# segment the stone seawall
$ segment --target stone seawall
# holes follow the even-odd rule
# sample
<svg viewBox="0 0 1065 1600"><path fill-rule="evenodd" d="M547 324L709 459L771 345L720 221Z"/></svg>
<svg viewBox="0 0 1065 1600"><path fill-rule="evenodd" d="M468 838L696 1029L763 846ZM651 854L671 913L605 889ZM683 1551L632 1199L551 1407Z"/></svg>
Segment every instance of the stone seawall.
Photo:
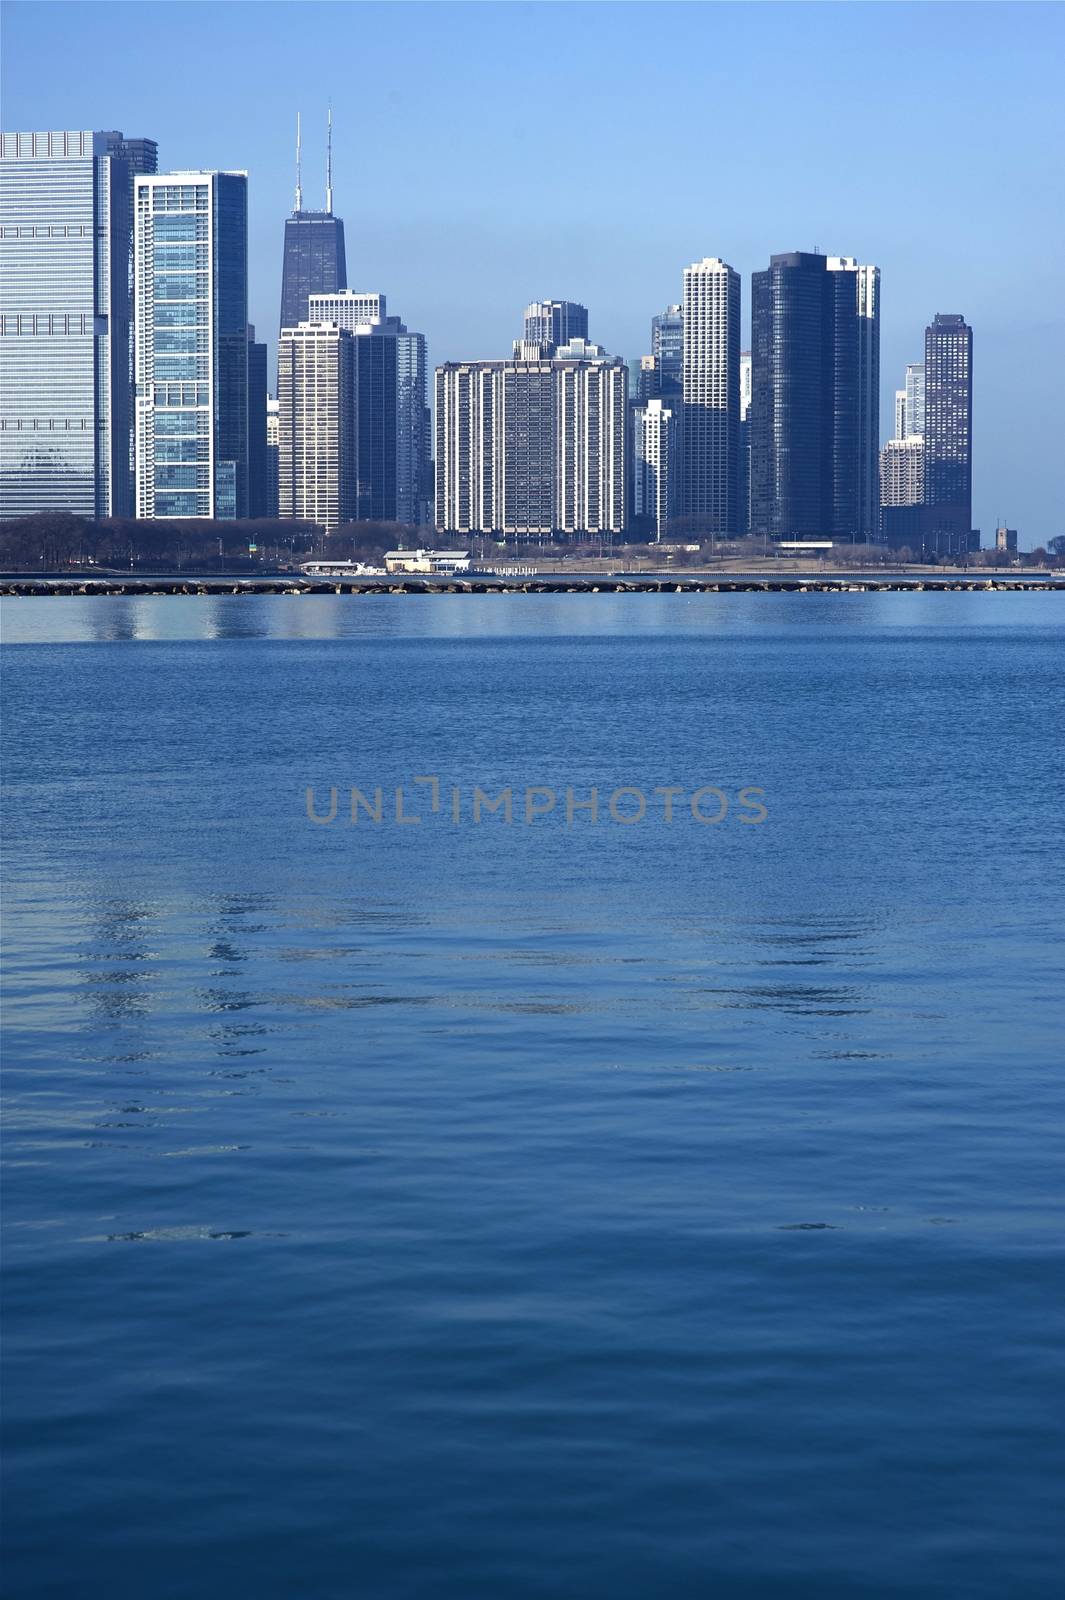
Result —
<svg viewBox="0 0 1065 1600"><path fill-rule="evenodd" d="M233 578L132 577L66 578L0 577L0 596L100 596L337 595L453 594L784 593L913 592L1065 590L1065 574L1025 575L1016 577L951 574L942 577L866 576L684 576L660 578L590 576L585 578L548 576L521 579L473 578L308 579L303 577Z"/></svg>

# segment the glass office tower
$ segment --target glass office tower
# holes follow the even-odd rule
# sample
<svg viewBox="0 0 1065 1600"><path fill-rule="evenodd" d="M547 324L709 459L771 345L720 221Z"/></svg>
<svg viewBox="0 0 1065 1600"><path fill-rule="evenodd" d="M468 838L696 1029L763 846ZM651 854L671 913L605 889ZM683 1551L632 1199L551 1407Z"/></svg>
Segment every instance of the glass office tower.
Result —
<svg viewBox="0 0 1065 1600"><path fill-rule="evenodd" d="M299 210L285 221L280 327L295 327L308 318L310 294L331 293L346 288L346 264L343 220L328 212Z"/></svg>
<svg viewBox="0 0 1065 1600"><path fill-rule="evenodd" d="M925 332L924 389L924 501L927 508L926 531L936 549L962 554L969 547L972 521L972 428L973 400L972 379L973 331L960 314L937 314Z"/></svg>
<svg viewBox="0 0 1065 1600"><path fill-rule="evenodd" d="M862 448L869 429L863 430L861 398L866 386L858 289L852 271L832 267L828 258L813 253L795 252L771 256L769 269L752 275L751 531L779 538L840 538L850 540L873 536L863 526Z"/></svg>
<svg viewBox="0 0 1065 1600"><path fill-rule="evenodd" d="M652 337L651 353L654 359L657 376L656 393L667 399L681 396L683 389L683 332L684 328L683 309L682 304L669 304L663 313L654 316L651 323Z"/></svg>
<svg viewBox="0 0 1065 1600"><path fill-rule="evenodd" d="M49 511L69 511L89 518L126 515L131 509L130 263L132 180L137 170L154 170L157 146L149 139L126 139L117 131L5 132L0 139L0 304L3 380L0 404L0 516L14 517Z"/></svg>
<svg viewBox="0 0 1065 1600"><path fill-rule="evenodd" d="M524 312L523 344L547 347L544 353L549 356L560 346L575 338L588 339L588 309L579 303L557 300L531 303Z"/></svg>
<svg viewBox="0 0 1065 1600"><path fill-rule="evenodd" d="M269 477L267 447L268 381L268 352L266 343L256 341L254 325L248 327L248 516L255 518L269 517Z"/></svg>
<svg viewBox="0 0 1065 1600"><path fill-rule="evenodd" d="M150 518L191 517L230 518L248 515L247 175L241 172L186 172L136 178L135 199L137 517Z"/></svg>

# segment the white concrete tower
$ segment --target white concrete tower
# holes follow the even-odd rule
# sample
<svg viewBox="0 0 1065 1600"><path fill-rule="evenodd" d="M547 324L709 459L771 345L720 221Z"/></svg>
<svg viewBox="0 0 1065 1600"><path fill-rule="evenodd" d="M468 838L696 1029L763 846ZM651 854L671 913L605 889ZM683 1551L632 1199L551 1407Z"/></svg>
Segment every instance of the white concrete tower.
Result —
<svg viewBox="0 0 1065 1600"><path fill-rule="evenodd" d="M736 271L718 258L706 258L684 269L683 385L684 437L680 501L681 514L699 522L691 531L729 535L737 532L737 511L740 341L740 278Z"/></svg>

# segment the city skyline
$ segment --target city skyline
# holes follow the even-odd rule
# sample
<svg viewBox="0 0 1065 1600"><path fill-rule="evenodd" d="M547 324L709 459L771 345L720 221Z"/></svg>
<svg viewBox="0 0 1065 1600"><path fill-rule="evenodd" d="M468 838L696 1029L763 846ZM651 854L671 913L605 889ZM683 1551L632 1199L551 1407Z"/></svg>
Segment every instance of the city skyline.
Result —
<svg viewBox="0 0 1065 1600"><path fill-rule="evenodd" d="M1054 374L1062 327L1052 286L1061 222L1044 195L1057 183L1051 156L1059 123L1046 35L1061 19L1019 4L1006 16L1002 7L832 8L832 37L815 25L819 7L802 7L806 22L775 7L770 37L742 7L571 8L573 49L627 72L632 89L660 71L644 54L649 36L668 19L715 45L715 64L671 60L683 83L714 89L727 113L742 116L745 143L734 161L703 170L686 155L665 173L635 127L615 126L615 171L575 144L564 182L552 181L546 160L530 173L527 135L508 127L478 155L478 183L469 185L472 133L430 142L427 130L449 96L464 93L475 77L447 30L449 8L403 7L419 24L403 31L404 75L369 85L356 102L323 74L320 86L281 99L273 85L268 121L251 110L320 8L271 6L269 29L262 6L218 6L216 48L201 63L193 116L168 108L131 69L134 51L121 36L105 51L101 33L129 12L99 5L55 6L69 50L56 59L42 10L15 2L7 10L5 121L9 127L122 127L158 140L162 171L199 167L250 171L250 319L269 342L273 388L284 219L292 213L295 114L304 114L304 207L324 206L326 104L333 97L335 211L347 225L347 283L357 290L385 289L429 340L431 363L505 357L513 341L516 309L547 293L588 305L598 340L630 361L648 352L648 319L681 297L684 266L709 254L725 258L741 275L741 344L750 345L750 276L773 254L799 249L846 253L881 266L883 291L879 443L892 434L893 394L905 365L921 360L923 330L938 312L961 312L980 338L974 422L974 521L987 535L1000 517L1032 537L1056 532L1058 395ZM992 95L1000 105L1023 83L1025 131L998 117L966 131L974 157L946 192L934 174L897 173L889 158L894 115L928 101L935 52L948 44L969 96ZM527 8L478 8L478 72L501 70ZM399 39L396 15L376 6L330 7L331 27L380 44ZM826 142L862 111L862 160L825 167ZM760 38L760 81L726 82L719 56L749 49ZM879 79L858 89L848 79L857 50L876 47ZM947 144L956 99L949 91L930 111L930 136ZM140 45L162 38L162 6L138 11ZM806 127L782 142L781 126L798 102L800 80ZM781 104L765 126L747 112L776 92ZM640 185L656 195L655 228L645 227ZM591 82L585 112L589 128L606 90ZM678 133L692 129L695 111L680 99ZM561 150L561 131L544 132L544 155ZM231 81L238 48L247 67L246 83ZM503 180L521 170L523 205ZM542 89L549 105L564 91L553 81ZM588 205L590 182L607 204Z"/></svg>

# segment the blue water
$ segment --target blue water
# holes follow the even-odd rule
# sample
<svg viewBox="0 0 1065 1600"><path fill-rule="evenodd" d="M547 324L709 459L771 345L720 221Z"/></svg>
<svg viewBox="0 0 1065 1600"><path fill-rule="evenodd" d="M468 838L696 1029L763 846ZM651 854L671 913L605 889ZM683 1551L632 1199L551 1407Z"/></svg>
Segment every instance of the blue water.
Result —
<svg viewBox="0 0 1065 1600"><path fill-rule="evenodd" d="M6 602L6 1501L8 1594L86 1600L464 1600L1058 1596L1061 1583L1061 1208L1064 606L1059 595L980 594L53 599ZM606 803L623 786L647 795L642 822L615 822ZM720 788L729 809L718 824L691 817L692 791ZM471 810L474 786L514 792L514 817ZM348 821L351 785L382 799L382 821ZM554 810L524 822L527 786L557 795ZM597 785L602 815L564 812ZM658 786L683 789L666 823ZM760 788L765 821L737 800Z"/></svg>

